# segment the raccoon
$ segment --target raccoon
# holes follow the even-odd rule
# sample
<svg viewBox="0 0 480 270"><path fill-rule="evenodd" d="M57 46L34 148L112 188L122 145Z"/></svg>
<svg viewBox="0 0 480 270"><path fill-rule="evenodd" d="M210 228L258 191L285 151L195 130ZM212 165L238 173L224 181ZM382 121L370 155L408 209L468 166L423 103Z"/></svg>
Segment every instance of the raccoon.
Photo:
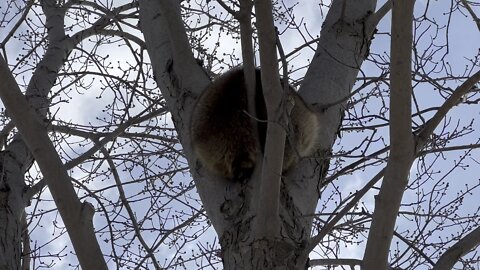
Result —
<svg viewBox="0 0 480 270"><path fill-rule="evenodd" d="M224 73L207 86L200 97L193 111L191 125L192 147L201 164L214 174L232 180L242 180L250 177L255 167L258 154L263 153L266 139L267 114L261 82L261 71L256 68L255 105L257 114L255 120L248 113L247 88L245 81L244 73L242 68L237 68ZM283 168L283 172L286 172L298 162L299 158L311 155L315 150L319 133L319 127L317 114L307 106L303 100L295 91L293 87L289 86L289 96L293 99L294 105L289 116L290 130L294 133L288 135L285 145ZM258 132L255 132L254 123L256 123Z"/></svg>

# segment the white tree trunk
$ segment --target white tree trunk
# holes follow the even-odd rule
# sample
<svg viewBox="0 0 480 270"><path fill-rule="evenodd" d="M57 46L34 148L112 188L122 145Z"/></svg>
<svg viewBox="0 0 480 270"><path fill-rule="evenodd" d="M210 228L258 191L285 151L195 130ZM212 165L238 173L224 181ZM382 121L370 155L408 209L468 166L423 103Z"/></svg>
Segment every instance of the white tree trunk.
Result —
<svg viewBox="0 0 480 270"><path fill-rule="evenodd" d="M254 174L248 182L243 184L230 182L210 176L203 168L197 167L196 161L192 154L189 135L190 115L196 100L209 81L192 56L179 11L179 1L170 1L140 0L140 15L141 27L154 70L156 80L167 102L190 165L194 179L205 209L220 239L224 269L285 269L305 269L307 262L307 256L301 256L309 240L313 214L318 201L321 182L327 170L328 162L320 156L318 160L309 160L302 162L296 172L289 174L280 191L280 210L281 233L277 235L276 240L256 239L253 225L256 219L256 206L260 197L258 186L260 182L259 174ZM343 114L343 106L354 83L361 64L367 53L370 37L367 25L369 16L375 10L376 0L351 1L338 0L333 2L322 31L317 51L301 88L300 93L308 103L317 104L321 117L322 133L320 155L329 153L336 136Z"/></svg>

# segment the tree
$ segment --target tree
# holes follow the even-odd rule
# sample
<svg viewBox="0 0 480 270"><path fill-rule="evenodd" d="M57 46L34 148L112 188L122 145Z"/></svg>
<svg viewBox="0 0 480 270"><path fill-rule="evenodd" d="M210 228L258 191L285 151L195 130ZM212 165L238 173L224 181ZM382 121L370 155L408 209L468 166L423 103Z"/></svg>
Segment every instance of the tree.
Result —
<svg viewBox="0 0 480 270"><path fill-rule="evenodd" d="M322 26L299 11L313 3L281 1L166 1L143 0L126 3L115 1L13 1L2 2L1 33L0 97L5 107L1 115L2 164L0 219L0 269L72 268L93 269L303 269L314 266L372 269L474 269L480 260L476 247L480 242L479 206L475 196L479 194L480 180L474 173L479 161L477 128L479 65L478 47L459 38L464 33L478 36L478 4L470 1L433 2L391 1L379 3L373 0L321 2L313 18L324 18ZM266 150L250 180L236 183L212 176L196 159L192 152L189 126L194 104L212 77L243 62L251 86L253 66L261 64L268 108L281 112L278 69L298 87L300 95L317 111L322 129L316 156L302 160L294 170L280 177L285 130L277 124L280 114L270 113ZM357 245L361 254L351 254ZM354 181L361 176L370 179Z"/></svg>

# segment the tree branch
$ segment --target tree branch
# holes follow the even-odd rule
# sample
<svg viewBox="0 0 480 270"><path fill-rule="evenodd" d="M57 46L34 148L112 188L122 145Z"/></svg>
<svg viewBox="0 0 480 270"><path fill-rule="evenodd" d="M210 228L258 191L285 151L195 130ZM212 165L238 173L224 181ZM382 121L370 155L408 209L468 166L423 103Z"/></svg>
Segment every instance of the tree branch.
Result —
<svg viewBox="0 0 480 270"><path fill-rule="evenodd" d="M280 122L282 118L282 93L281 89L276 50L276 32L273 24L272 5L271 0L256 0L255 5L257 19L262 77L262 86L267 109L268 122L266 140L260 184L260 194L257 208L258 214L256 231L259 238L273 239L280 231L279 207L281 175L285 144L286 133Z"/></svg>
<svg viewBox="0 0 480 270"><path fill-rule="evenodd" d="M38 116L29 105L24 95L23 95L3 58L0 58L0 96L28 147L32 153L46 179L50 191L54 199L78 257L80 264L83 269L107 269L106 264L96 238L92 222L94 211L93 207L87 203L82 203L79 201L67 172L54 147L48 136L46 129L38 118Z"/></svg>
<svg viewBox="0 0 480 270"><path fill-rule="evenodd" d="M195 74L198 70L198 65L193 56L192 50L187 36L181 14L180 3L179 1L163 0L158 2L162 10L161 16L165 17L165 21L168 31L169 41L170 39L173 59L173 66L175 70L180 76L180 80L181 82L185 81L187 85L192 84L189 79L193 79L191 74Z"/></svg>
<svg viewBox="0 0 480 270"><path fill-rule="evenodd" d="M153 111L145 115L142 114L147 110L142 112L137 116L132 118L125 122L119 125L116 129L109 133L99 134L93 134L89 132L82 132L77 130L69 129L65 127L57 126L59 127L50 126L54 131L58 131L68 133L74 135L79 136L90 139L96 141L94 146L77 157L65 163L65 169L68 170L77 166L82 163L89 158L95 153L100 150L103 146L112 141L116 138L124 134L126 129L138 123L140 123L158 115L162 114L166 112L166 108L161 108L161 109ZM37 193L41 191L46 185L46 181L44 177L37 183L26 191L26 199L29 200ZM100 140L97 142L99 137L104 137Z"/></svg>
<svg viewBox="0 0 480 270"><path fill-rule="evenodd" d="M384 177L379 194L375 199L375 208L364 256L364 269L373 270L382 270L387 268L389 251L396 220L405 188L408 183L409 170L414 159L414 142L411 124L411 105L412 81L411 76L412 32L414 0L393 1L392 20L391 61L390 65L391 73L390 118L390 153Z"/></svg>
<svg viewBox="0 0 480 270"><path fill-rule="evenodd" d="M309 265L310 267L317 266L339 266L346 265L351 267L352 270L356 266L360 266L362 265L362 261L357 259L312 259L314 260L310 260Z"/></svg>
<svg viewBox="0 0 480 270"><path fill-rule="evenodd" d="M448 249L445 252L439 259L435 265L432 270L448 270L452 269L455 264L458 260L460 258L472 250L480 244L480 227L477 228L462 238L458 242Z"/></svg>
<svg viewBox="0 0 480 270"><path fill-rule="evenodd" d="M381 180L384 175L385 169L383 169L375 175L361 190L357 191L355 195L349 203L340 211L326 224L322 228L318 234L310 239L307 245L302 253L303 256L307 256L323 239L332 229L351 209L356 206L362 197L380 180Z"/></svg>
<svg viewBox="0 0 480 270"><path fill-rule="evenodd" d="M477 26L480 32L480 19L478 18L473 10L468 3L467 0L461 0L462 3L467 10L469 12Z"/></svg>
<svg viewBox="0 0 480 270"><path fill-rule="evenodd" d="M239 20L240 26L241 44L243 63L243 69L245 81L247 88L247 98L248 106L247 110L251 118L251 122L253 129L251 134L256 134L255 138L259 138L258 133L257 123L256 98L256 82L255 57L252 34L253 34L251 15L253 4L251 0L240 0L240 11L236 13L235 17ZM259 159L261 155L257 153L257 159Z"/></svg>
<svg viewBox="0 0 480 270"><path fill-rule="evenodd" d="M34 3L34 0L28 0L28 1L22 14L22 15L17 22L8 33L5 37L0 43L0 48L5 49L5 46L6 44L9 40L15 33L16 31L22 24L28 15L31 8ZM5 55L4 53L4 57L7 57L6 53ZM8 62L6 58L5 60Z"/></svg>
<svg viewBox="0 0 480 270"><path fill-rule="evenodd" d="M480 70L479 70L458 87L446 101L442 105L437 111L433 117L427 122L425 126L420 132L417 136L417 142L416 151L420 151L428 140L428 139L432 134L435 129L442 120L446 115L462 98L466 94L471 91L475 84L480 81Z"/></svg>
<svg viewBox="0 0 480 270"><path fill-rule="evenodd" d="M375 29L382 18L391 10L392 6L392 0L388 0L384 5L369 18L367 25L367 34L368 32L371 36L373 34Z"/></svg>
<svg viewBox="0 0 480 270"><path fill-rule="evenodd" d="M132 223L133 228L136 236L140 243L147 253L147 256L150 257L152 263L157 270L161 270L164 269L160 267L160 265L156 259L154 254L154 250L150 248L144 239L142 235L140 230L140 226L137 221L135 214L130 205L126 197L122 181L120 180L120 176L116 168L117 168L112 159L109 153L103 145L99 145L101 153L103 154L106 159L114 178L122 204L125 208ZM94 140L95 144L99 144L99 140Z"/></svg>
<svg viewBox="0 0 480 270"><path fill-rule="evenodd" d="M227 12L231 14L235 17L239 14L238 13L227 5L223 0L217 0L217 3L224 8Z"/></svg>

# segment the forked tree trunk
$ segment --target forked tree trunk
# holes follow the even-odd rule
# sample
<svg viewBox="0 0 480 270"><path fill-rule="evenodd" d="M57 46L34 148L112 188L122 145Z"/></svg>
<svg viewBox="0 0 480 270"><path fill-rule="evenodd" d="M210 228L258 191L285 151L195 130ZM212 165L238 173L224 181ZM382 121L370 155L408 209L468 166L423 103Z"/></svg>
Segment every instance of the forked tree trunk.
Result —
<svg viewBox="0 0 480 270"><path fill-rule="evenodd" d="M345 0L334 1L323 26L317 51L299 92L309 104L317 104L320 115L321 132L320 137L320 147L317 160L311 159L301 162L296 170L282 179L280 205L280 231L274 240L257 239L254 227L257 218L256 207L259 198L263 194L258 194L259 170L255 171L251 179L244 183L234 183L210 176L197 162L192 152L189 130L191 113L197 99L209 80L194 59L180 14L179 2L171 0L160 1L152 0L140 0L140 26L145 37L146 45L154 69L155 77L170 110L191 168L191 171L204 207L219 237L222 249L221 256L225 269L306 269L308 257L303 254L310 237L313 217L319 196L321 181L325 176L329 160L325 158L330 152L343 116L344 107L361 65L366 56L370 43L371 27L369 23L370 15L375 11L376 1L372 0L349 1Z"/></svg>

